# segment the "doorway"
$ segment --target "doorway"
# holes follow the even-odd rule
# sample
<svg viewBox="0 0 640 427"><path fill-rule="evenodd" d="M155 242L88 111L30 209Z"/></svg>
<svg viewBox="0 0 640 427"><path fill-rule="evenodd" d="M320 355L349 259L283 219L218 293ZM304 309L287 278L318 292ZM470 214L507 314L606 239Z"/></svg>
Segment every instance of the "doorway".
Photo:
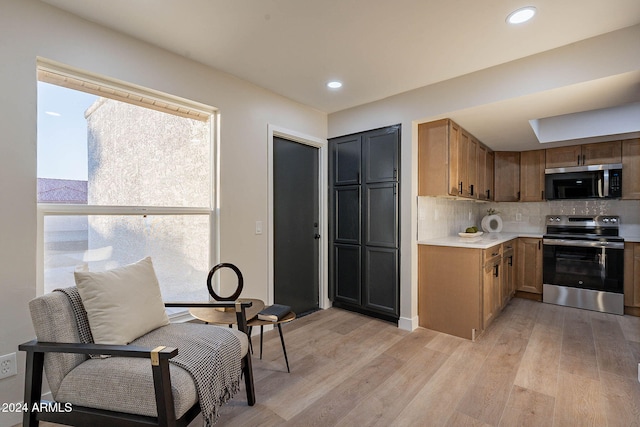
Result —
<svg viewBox="0 0 640 427"><path fill-rule="evenodd" d="M299 316L319 309L320 229L319 182L319 148L274 136L273 141L273 257L274 303L289 305Z"/></svg>

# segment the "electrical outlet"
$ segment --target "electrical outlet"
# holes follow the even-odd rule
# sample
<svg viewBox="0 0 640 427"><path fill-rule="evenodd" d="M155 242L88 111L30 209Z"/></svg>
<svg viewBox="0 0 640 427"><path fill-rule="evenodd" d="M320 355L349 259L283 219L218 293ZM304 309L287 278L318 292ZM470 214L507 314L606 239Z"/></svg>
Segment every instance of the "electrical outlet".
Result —
<svg viewBox="0 0 640 427"><path fill-rule="evenodd" d="M12 376L17 375L16 353L12 353L6 355L0 356L0 379L6 378Z"/></svg>
<svg viewBox="0 0 640 427"><path fill-rule="evenodd" d="M517 214L516 212L516 221L522 221L522 214L518 212Z"/></svg>

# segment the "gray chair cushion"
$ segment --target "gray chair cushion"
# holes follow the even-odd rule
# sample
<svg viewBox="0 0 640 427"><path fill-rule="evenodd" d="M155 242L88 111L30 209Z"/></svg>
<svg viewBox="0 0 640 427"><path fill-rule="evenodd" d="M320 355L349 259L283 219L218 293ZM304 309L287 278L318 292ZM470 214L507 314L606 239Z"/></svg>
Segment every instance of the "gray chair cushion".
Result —
<svg viewBox="0 0 640 427"><path fill-rule="evenodd" d="M155 397L151 365L149 359L141 359L114 357L102 359L90 359L79 365L65 376L55 397L56 401L72 403L74 405L149 416L157 416ZM170 375L176 416L180 417L199 400L193 379L187 371L170 363Z"/></svg>

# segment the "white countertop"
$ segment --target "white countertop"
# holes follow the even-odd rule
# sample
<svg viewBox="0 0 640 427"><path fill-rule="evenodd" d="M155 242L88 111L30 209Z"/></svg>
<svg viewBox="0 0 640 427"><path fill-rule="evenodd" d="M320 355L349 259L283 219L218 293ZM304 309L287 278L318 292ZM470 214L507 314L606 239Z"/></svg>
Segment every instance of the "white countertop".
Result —
<svg viewBox="0 0 640 427"><path fill-rule="evenodd" d="M450 236L438 238L422 240L416 243L426 245L460 247L486 249L495 245L500 244L515 238L523 237L542 238L543 233L528 233L524 232L516 233L511 232L489 233L486 232L481 236L469 238L469 237ZM636 235L622 235L625 242L640 243L640 236Z"/></svg>
<svg viewBox="0 0 640 427"><path fill-rule="evenodd" d="M508 232L492 233L485 232L482 236L474 237L468 237L450 236L439 238L418 241L418 244L426 245L460 247L486 249L498 244L500 244L519 237L525 237L542 238L542 233L512 233Z"/></svg>

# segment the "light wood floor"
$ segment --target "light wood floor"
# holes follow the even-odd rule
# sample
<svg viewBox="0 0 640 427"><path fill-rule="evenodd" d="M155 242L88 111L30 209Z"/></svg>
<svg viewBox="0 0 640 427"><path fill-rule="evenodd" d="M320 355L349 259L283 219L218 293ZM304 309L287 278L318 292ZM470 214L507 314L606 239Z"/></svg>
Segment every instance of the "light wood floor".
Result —
<svg viewBox="0 0 640 427"><path fill-rule="evenodd" d="M640 426L640 384L637 377L640 358L640 317L610 315L552 305L515 298L476 343L421 328L409 334L387 323L338 309L330 309L309 315L283 327L292 372L287 374L277 331L265 333L264 360L253 354L257 404L248 408L244 390L223 408L217 426L596 426ZM254 337L255 351L259 349L259 337ZM191 426L201 426L201 421L197 418Z"/></svg>

